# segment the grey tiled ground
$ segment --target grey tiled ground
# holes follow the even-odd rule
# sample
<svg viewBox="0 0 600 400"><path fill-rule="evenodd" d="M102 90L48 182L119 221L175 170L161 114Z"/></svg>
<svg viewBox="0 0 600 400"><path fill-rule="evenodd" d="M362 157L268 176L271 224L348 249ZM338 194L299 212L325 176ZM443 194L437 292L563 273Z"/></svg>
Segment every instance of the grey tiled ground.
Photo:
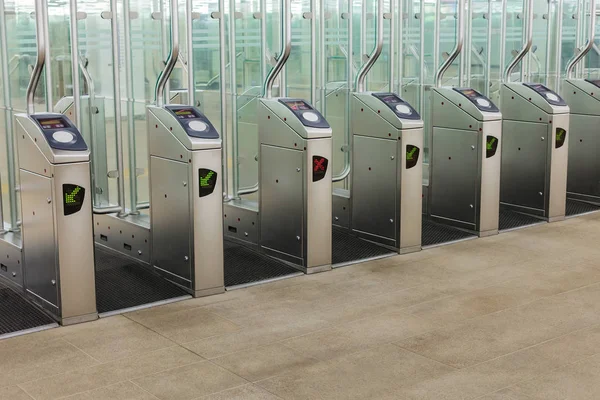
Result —
<svg viewBox="0 0 600 400"><path fill-rule="evenodd" d="M556 223L533 227L496 236L343 268L326 273L295 278L201 299L195 299L88 323L0 341L0 400L63 399L77 400L124 399L138 400L301 399L390 399L571 400L600 399L600 225L600 213Z"/></svg>

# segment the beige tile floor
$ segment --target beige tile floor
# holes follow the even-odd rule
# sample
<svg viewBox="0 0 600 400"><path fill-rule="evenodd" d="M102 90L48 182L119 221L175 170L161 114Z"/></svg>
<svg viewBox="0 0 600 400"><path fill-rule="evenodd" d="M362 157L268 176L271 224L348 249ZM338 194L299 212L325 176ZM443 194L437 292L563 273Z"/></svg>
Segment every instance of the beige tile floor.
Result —
<svg viewBox="0 0 600 400"><path fill-rule="evenodd" d="M295 278L210 297L195 299L70 327L66 327L0 341L0 400L62 399L79 400L188 400L363 399L600 400L600 213L485 238L334 270L327 273Z"/></svg>

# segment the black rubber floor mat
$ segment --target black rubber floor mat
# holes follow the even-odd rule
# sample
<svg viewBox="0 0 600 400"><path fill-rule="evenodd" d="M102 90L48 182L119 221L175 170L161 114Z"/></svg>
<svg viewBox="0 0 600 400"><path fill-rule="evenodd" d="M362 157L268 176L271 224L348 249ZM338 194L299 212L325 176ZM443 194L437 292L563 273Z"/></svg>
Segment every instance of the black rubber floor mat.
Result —
<svg viewBox="0 0 600 400"><path fill-rule="evenodd" d="M589 203L584 202L571 199L567 199L566 208L566 216L571 216L583 214L600 210L600 207Z"/></svg>
<svg viewBox="0 0 600 400"><path fill-rule="evenodd" d="M10 288L4 287L0 289L0 335L4 335L26 330L37 328L55 323L53 319L47 315Z"/></svg>
<svg viewBox="0 0 600 400"><path fill-rule="evenodd" d="M272 258L259 253L245 246L233 243L228 241L224 241L224 246L225 286L229 287L260 282L290 275L296 274L300 271Z"/></svg>
<svg viewBox="0 0 600 400"><path fill-rule="evenodd" d="M393 251L378 245L359 238L337 229L333 229L332 246L332 261L333 265L347 263L360 260L395 254Z"/></svg>
<svg viewBox="0 0 600 400"><path fill-rule="evenodd" d="M501 208L499 218L499 229L500 231L518 228L520 227L527 226L544 222L544 220L528 215L511 210Z"/></svg>
<svg viewBox="0 0 600 400"><path fill-rule="evenodd" d="M459 229L434 222L424 217L422 220L422 245L423 247L436 245L471 238L476 237L476 235L470 233Z"/></svg>
<svg viewBox="0 0 600 400"><path fill-rule="evenodd" d="M184 296L188 294L178 287L134 261L97 247L96 252L96 292L98 313L105 313L125 309Z"/></svg>

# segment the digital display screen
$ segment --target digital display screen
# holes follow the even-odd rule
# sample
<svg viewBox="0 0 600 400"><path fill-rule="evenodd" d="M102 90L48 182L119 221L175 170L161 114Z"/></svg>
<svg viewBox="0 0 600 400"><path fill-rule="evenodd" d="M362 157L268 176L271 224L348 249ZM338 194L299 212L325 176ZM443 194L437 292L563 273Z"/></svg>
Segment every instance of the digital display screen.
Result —
<svg viewBox="0 0 600 400"><path fill-rule="evenodd" d="M199 197L204 197L212 194L216 186L218 173L214 171L209 169L200 168L198 172L199 172Z"/></svg>
<svg viewBox="0 0 600 400"><path fill-rule="evenodd" d="M286 101L285 103L290 109L294 111L305 110L311 110L312 108L306 103L302 101Z"/></svg>
<svg viewBox="0 0 600 400"><path fill-rule="evenodd" d="M71 215L81 210L84 201L85 195L85 189L79 185L69 184L63 184L63 197L64 215L66 216Z"/></svg>
<svg viewBox="0 0 600 400"><path fill-rule="evenodd" d="M382 98L380 99L384 102L389 104L391 103L393 104L401 102L399 101L401 100L397 97L392 95L390 95Z"/></svg>
<svg viewBox="0 0 600 400"><path fill-rule="evenodd" d="M480 96L479 93L472 89L466 89L461 91L462 94L469 98L472 98Z"/></svg>
<svg viewBox="0 0 600 400"><path fill-rule="evenodd" d="M37 121L39 122L39 123L43 129L59 129L67 127L67 125L65 121L61 119L41 119Z"/></svg>
<svg viewBox="0 0 600 400"><path fill-rule="evenodd" d="M193 109L181 109L179 110L175 110L174 112L178 119L189 119L198 118L198 116L191 110Z"/></svg>

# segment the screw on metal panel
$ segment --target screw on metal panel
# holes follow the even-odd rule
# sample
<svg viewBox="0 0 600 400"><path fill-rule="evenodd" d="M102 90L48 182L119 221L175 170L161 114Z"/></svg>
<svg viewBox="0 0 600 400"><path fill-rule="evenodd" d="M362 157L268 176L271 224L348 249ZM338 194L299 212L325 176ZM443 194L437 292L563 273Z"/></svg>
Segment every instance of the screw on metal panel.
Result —
<svg viewBox="0 0 600 400"><path fill-rule="evenodd" d="M16 277L17 274L15 273L17 272L13 272L12 275L14 277Z"/></svg>
<svg viewBox="0 0 600 400"><path fill-rule="evenodd" d="M189 259L188 255L187 257L186 255L184 258L185 261L188 261Z"/></svg>
<svg viewBox="0 0 600 400"><path fill-rule="evenodd" d="M142 251L140 250L138 250L138 255L142 256L140 255L142 255Z"/></svg>
<svg viewBox="0 0 600 400"><path fill-rule="evenodd" d="M392 219L388 220L391 222L389 223L394 223L394 220Z"/></svg>
<svg viewBox="0 0 600 400"><path fill-rule="evenodd" d="M473 146L472 144L471 149L474 150L475 148L474 144Z"/></svg>
<svg viewBox="0 0 600 400"><path fill-rule="evenodd" d="M296 236L297 241L300 241L301 237L300 239L300 236Z"/></svg>
<svg viewBox="0 0 600 400"><path fill-rule="evenodd" d="M51 198L47 198L47 202L49 205L52 201Z"/></svg>
<svg viewBox="0 0 600 400"><path fill-rule="evenodd" d="M56 284L56 280L51 280L51 283L54 287Z"/></svg>
<svg viewBox="0 0 600 400"><path fill-rule="evenodd" d="M299 172L302 170L300 168L296 168L296 171Z"/></svg>
<svg viewBox="0 0 600 400"><path fill-rule="evenodd" d="M474 205L472 204L470 204L470 208L474 208Z"/></svg>
<svg viewBox="0 0 600 400"><path fill-rule="evenodd" d="M396 158L393 156L391 156L390 159L393 160Z"/></svg>
<svg viewBox="0 0 600 400"><path fill-rule="evenodd" d="M544 141L545 139L545 137L541 137L541 140Z"/></svg>
<svg viewBox="0 0 600 400"><path fill-rule="evenodd" d="M247 238L248 236L248 232L244 232L244 234Z"/></svg>
<svg viewBox="0 0 600 400"><path fill-rule="evenodd" d="M339 217L338 218L337 216L333 218L337 221L339 220Z"/></svg>
<svg viewBox="0 0 600 400"><path fill-rule="evenodd" d="M543 194L543 192L539 192L539 195L542 196Z"/></svg>
<svg viewBox="0 0 600 400"><path fill-rule="evenodd" d="M187 187L187 182L183 181L185 182L182 182L183 186L186 187Z"/></svg>

